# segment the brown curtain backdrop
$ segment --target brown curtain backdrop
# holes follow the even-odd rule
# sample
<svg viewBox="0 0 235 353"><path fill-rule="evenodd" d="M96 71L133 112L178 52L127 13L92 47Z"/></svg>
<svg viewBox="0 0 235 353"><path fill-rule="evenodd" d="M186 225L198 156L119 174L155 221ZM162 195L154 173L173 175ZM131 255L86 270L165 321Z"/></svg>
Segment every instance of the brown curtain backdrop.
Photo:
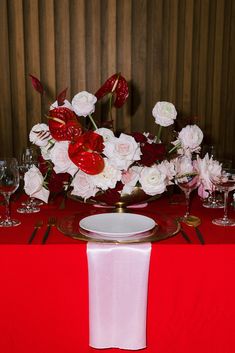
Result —
<svg viewBox="0 0 235 353"><path fill-rule="evenodd" d="M1 97L0 118L1 155L17 155L28 143L28 134L32 126L38 122L46 120L45 115L49 105L60 91L68 87L68 99L81 90L87 90L94 93L107 78L116 72L121 72L130 84L130 96L124 108L115 113L115 125L117 130L126 131L146 131L157 132L152 115L152 108L158 100L165 100L174 103L179 114L180 126L190 121L195 122L204 130L206 143L216 145L221 158L235 159L234 139L235 134L235 0L0 0L0 41L1 45L0 64ZM49 92L49 97L42 97L33 90L29 78L30 73L39 78ZM106 109L98 104L95 116L98 121L105 118Z"/></svg>

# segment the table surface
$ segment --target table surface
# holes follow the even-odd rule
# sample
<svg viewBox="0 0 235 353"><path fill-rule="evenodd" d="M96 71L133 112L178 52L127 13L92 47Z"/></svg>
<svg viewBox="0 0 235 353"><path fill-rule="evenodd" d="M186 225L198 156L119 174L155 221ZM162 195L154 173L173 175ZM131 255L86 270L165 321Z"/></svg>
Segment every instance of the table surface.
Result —
<svg viewBox="0 0 235 353"><path fill-rule="evenodd" d="M42 205L40 213L30 214L20 214L15 211L19 207L20 203L25 198L24 194L21 198L11 203L12 212L12 216L20 220L22 225L9 229L7 228L0 228L0 244L27 244L29 237L33 230L36 220L43 220L43 227L39 229L35 238L32 244L40 244L46 229L48 218L53 216L60 220L64 217L80 212L84 216L88 215L92 212L112 212L112 209L96 208L95 206L78 202L71 199L66 199L65 208L60 210L62 200L59 196L51 203ZM235 244L235 227L222 227L212 224L212 219L223 216L223 209L210 209L202 207L202 202L194 193L191 204L191 214L200 217L201 221L199 228L205 240L206 244ZM148 204L146 208L132 209L131 212L150 215L159 212L170 217L175 218L183 215L185 211L185 207L183 195L176 195L175 199L175 203L171 203L171 199L165 196ZM47 241L47 244L77 244L82 242L74 239L63 234L57 229L54 226ZM187 243L180 232L176 235L158 243L160 244L182 244ZM195 229L186 225L182 225L184 230L190 238L193 244L198 244L199 241L196 235ZM235 211L233 207L230 207L229 215L235 218ZM0 209L0 214L4 212L4 208L1 204Z"/></svg>
<svg viewBox="0 0 235 353"><path fill-rule="evenodd" d="M53 227L46 245L42 246L41 242L45 231L48 217L55 216L59 219L77 212L89 213L95 207L66 199L66 209L60 210L61 198L56 198L54 202L43 206L40 213L32 215L17 214L16 209L22 200L12 201L12 215L20 219L23 224L11 229L0 228L0 281L1 285L0 296L0 352L7 353L84 353L97 351L89 346L89 334L88 279L86 249L86 243L66 236ZM212 210L203 208L198 197L192 199L192 214L200 217L202 221L200 229L205 239L206 245L201 245L193 228L183 226L193 243L188 245L180 233L163 241L153 243L150 264L148 298L147 329L147 347L144 351L148 353L235 353L234 323L235 319L235 283L234 279L235 259L235 227L219 227L210 223L213 218L222 215L223 210ZM183 215L185 208L184 204L170 204L168 197L162 197L147 206L142 212L162 211L173 217ZM35 222L41 218L45 224L38 232L32 245L27 244ZM232 208L229 213L235 217L235 213ZM106 349L108 353L118 349ZM0 214L4 209L0 205Z"/></svg>

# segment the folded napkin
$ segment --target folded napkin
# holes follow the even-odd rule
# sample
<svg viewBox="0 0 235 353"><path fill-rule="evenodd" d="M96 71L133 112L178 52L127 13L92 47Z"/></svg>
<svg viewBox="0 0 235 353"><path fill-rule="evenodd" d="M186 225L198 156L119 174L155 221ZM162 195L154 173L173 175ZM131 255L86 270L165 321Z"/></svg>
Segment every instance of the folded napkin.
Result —
<svg viewBox="0 0 235 353"><path fill-rule="evenodd" d="M133 350L141 349L146 347L146 315L149 265L151 250L151 243L131 244L109 244L93 243L89 242L87 246L87 250L89 277L89 315L90 337L90 346L96 348L117 348Z"/></svg>

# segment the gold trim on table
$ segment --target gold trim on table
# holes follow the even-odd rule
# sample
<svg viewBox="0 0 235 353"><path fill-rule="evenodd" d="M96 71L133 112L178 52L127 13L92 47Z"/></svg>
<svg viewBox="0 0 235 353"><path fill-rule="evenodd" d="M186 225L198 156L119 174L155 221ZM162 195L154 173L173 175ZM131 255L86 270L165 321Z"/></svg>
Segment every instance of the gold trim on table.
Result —
<svg viewBox="0 0 235 353"><path fill-rule="evenodd" d="M80 221L89 214L82 212L81 212L66 217L60 220L57 226L58 230L67 236L71 237L71 238L88 242L89 241L93 242L106 243L119 243L123 244L151 242L155 242L163 240L173 236L177 234L180 229L180 225L178 221L172 217L159 212L150 212L138 213L152 218L156 223L156 227L149 231L144 233L132 236L114 238L114 237L103 236L100 234L94 235L85 230L80 228ZM97 212L91 212L90 214L97 214Z"/></svg>

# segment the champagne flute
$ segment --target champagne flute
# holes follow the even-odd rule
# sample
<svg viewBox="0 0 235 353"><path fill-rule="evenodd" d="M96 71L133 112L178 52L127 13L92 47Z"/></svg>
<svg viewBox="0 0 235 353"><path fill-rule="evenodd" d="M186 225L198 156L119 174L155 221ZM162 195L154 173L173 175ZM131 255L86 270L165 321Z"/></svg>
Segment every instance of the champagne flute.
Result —
<svg viewBox="0 0 235 353"><path fill-rule="evenodd" d="M33 165L37 166L38 164L38 156L37 152L34 148L28 147L24 150L24 151L21 158L21 169L24 175ZM40 211L39 205L41 205L41 202L37 203L36 199L33 197L29 197L29 198L26 202L22 203L22 207L19 207L17 210L18 213L36 213Z"/></svg>
<svg viewBox="0 0 235 353"><path fill-rule="evenodd" d="M229 192L235 189L235 171L234 169L230 169L224 168L222 171L221 175L218 177L212 177L211 182L222 192L224 192L224 214L222 218L213 219L212 222L213 224L221 226L235 226L235 219L232 219L228 217L228 198Z"/></svg>
<svg viewBox="0 0 235 353"><path fill-rule="evenodd" d="M192 216L190 216L190 195L193 190L197 188L199 184L199 180L197 172L192 171L192 172L181 174L176 175L175 179L176 183L184 193L185 194L186 204L186 211L184 215L179 219L183 222L187 223L188 221Z"/></svg>
<svg viewBox="0 0 235 353"><path fill-rule="evenodd" d="M10 227L19 225L21 223L19 220L13 219L11 218L10 213L10 197L17 189L19 185L19 172L18 163L16 159L14 158L0 158L0 193L4 196L6 205L5 216L0 222L0 227Z"/></svg>

